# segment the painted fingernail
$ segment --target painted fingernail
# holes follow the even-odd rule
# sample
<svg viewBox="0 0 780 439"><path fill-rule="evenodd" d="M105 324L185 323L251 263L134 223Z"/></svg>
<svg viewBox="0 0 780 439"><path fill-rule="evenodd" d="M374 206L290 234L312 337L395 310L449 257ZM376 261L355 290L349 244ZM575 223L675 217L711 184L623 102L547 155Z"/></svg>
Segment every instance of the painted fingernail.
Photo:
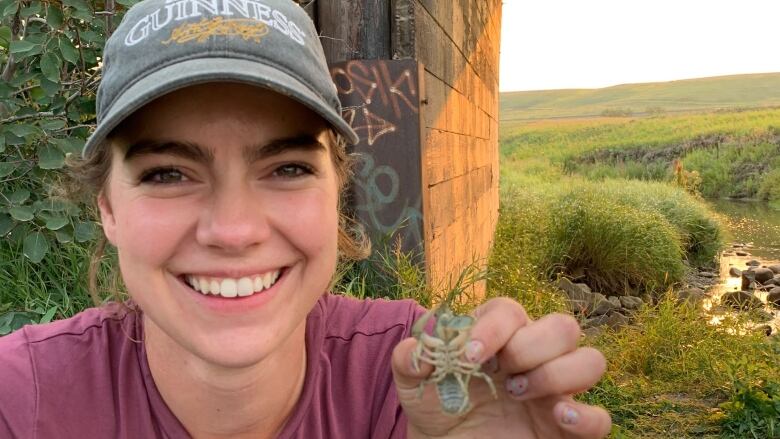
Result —
<svg viewBox="0 0 780 439"><path fill-rule="evenodd" d="M482 364L482 370L486 372L486 373L493 374L499 371L499 364L496 356L491 356L487 361Z"/></svg>
<svg viewBox="0 0 780 439"><path fill-rule="evenodd" d="M512 397L520 397L527 391L528 385L528 379L525 375L520 375L510 376L506 381L506 389Z"/></svg>
<svg viewBox="0 0 780 439"><path fill-rule="evenodd" d="M560 418L562 423L566 425L574 425L578 423L579 419L579 413L575 409L568 405L564 405L562 411Z"/></svg>
<svg viewBox="0 0 780 439"><path fill-rule="evenodd" d="M466 345L466 349L465 353L467 360L473 363L479 363L480 358L481 359L484 348L482 342L476 340L472 340Z"/></svg>

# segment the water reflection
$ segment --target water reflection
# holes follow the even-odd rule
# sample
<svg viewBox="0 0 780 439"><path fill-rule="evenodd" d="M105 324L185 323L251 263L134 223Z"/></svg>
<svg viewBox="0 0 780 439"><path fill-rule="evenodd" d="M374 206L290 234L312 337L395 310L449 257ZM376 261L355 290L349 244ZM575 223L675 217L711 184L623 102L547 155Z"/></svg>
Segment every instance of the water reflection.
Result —
<svg viewBox="0 0 780 439"><path fill-rule="evenodd" d="M707 201L711 207L722 216L736 242L753 243L753 248L749 250L751 254L759 258L780 259L780 211L770 208L768 203L753 201L742 201L723 199Z"/></svg>
<svg viewBox="0 0 780 439"><path fill-rule="evenodd" d="M771 209L766 203L756 202L746 202L731 200L715 200L709 202L712 208L717 212L721 214L731 234L731 238L734 242L749 244L746 248L729 248L720 256L720 284L715 286L711 291L712 295L704 304L705 309L712 312L710 321L716 325L724 319L728 311L719 306L722 294L741 290L742 282L740 277L732 277L729 273L732 266L742 270L749 269L747 262L754 259L760 261L762 267L780 263L780 211ZM769 322L760 324L769 324L774 332L780 331L780 311L767 304L764 310L774 315L774 319ZM768 292L756 290L754 294L766 304ZM737 250L746 252L748 255L736 255Z"/></svg>

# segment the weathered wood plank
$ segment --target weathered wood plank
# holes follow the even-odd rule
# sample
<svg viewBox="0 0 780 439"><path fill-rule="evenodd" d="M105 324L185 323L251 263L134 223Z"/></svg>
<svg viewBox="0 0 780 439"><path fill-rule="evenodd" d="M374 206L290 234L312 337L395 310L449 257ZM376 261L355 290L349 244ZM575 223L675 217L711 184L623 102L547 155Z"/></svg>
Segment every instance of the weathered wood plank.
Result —
<svg viewBox="0 0 780 439"><path fill-rule="evenodd" d="M326 57L331 64L348 60L359 59L389 59L391 55L390 29L391 25L389 0L320 0L318 4L318 21L321 38Z"/></svg>

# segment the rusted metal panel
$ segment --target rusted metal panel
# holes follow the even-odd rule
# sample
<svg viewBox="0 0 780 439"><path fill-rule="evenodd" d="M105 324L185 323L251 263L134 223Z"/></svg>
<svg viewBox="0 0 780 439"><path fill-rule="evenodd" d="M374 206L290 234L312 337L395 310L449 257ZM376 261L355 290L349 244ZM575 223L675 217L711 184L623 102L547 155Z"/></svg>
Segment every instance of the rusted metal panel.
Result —
<svg viewBox="0 0 780 439"><path fill-rule="evenodd" d="M420 64L413 60L354 60L331 65L331 74L337 86L344 116L359 136L360 140L353 150L361 155L356 165L351 204L358 220L366 226L371 237L375 241L395 231L401 238L403 251L423 252L423 234L421 166L421 119L420 110L422 91L422 78Z"/></svg>

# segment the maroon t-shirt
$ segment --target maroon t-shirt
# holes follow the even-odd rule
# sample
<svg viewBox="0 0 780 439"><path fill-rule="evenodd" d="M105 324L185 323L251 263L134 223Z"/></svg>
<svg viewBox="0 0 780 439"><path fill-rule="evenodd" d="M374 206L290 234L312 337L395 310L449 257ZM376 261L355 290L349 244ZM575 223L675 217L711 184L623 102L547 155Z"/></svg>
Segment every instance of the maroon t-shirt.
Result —
<svg viewBox="0 0 780 439"><path fill-rule="evenodd" d="M188 434L160 396L150 372L143 343L142 319L139 313L126 311L115 305L87 310L71 318L49 324L28 326L0 339L0 438L189 438ZM279 436L283 438L402 438L406 436L406 420L400 408L391 373L391 355L396 343L409 336L412 323L424 310L413 301L360 300L329 294L320 299L308 316L306 329L307 365L305 381L301 397Z"/></svg>

